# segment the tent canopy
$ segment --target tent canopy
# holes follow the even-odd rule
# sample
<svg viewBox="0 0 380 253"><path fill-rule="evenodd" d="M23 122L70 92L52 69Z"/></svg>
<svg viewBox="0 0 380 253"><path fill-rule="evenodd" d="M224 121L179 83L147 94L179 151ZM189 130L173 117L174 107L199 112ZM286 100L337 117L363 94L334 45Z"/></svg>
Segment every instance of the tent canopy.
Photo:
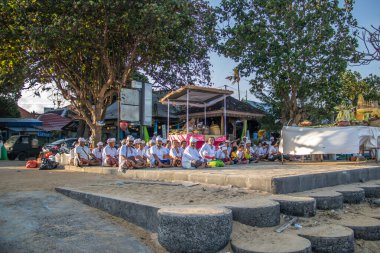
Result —
<svg viewBox="0 0 380 253"><path fill-rule="evenodd" d="M168 94L159 100L163 105L168 103L176 105L187 105L187 95L188 97L188 105L196 107L207 107L212 105L224 99L224 97L232 95L233 91L226 90L206 87L202 87L190 85L182 87L179 89Z"/></svg>

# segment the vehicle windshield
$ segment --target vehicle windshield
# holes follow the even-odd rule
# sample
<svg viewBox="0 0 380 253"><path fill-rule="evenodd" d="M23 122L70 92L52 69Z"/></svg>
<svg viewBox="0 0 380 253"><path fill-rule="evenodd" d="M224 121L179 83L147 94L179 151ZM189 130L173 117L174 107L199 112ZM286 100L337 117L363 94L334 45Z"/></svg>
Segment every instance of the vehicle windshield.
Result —
<svg viewBox="0 0 380 253"><path fill-rule="evenodd" d="M51 145L55 145L62 144L65 140L60 139L62 140L58 140L56 141L51 143Z"/></svg>
<svg viewBox="0 0 380 253"><path fill-rule="evenodd" d="M8 146L10 146L14 145L19 138L21 136L14 135L16 136L12 136L4 143Z"/></svg>

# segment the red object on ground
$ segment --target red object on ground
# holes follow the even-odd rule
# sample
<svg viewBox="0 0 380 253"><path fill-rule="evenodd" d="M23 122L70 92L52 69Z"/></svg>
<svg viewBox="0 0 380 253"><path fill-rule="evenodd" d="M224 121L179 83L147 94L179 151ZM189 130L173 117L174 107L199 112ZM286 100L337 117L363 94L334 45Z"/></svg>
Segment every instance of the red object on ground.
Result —
<svg viewBox="0 0 380 253"><path fill-rule="evenodd" d="M120 127L124 132L128 127L128 123L123 121L121 121L120 123Z"/></svg>
<svg viewBox="0 0 380 253"><path fill-rule="evenodd" d="M187 145L189 145L189 141L191 137L195 138L197 139L197 143L196 148L199 149L201 148L205 141L205 135L197 134L184 134L180 135L169 135L169 138L168 138L171 142L175 140L178 140L181 144L181 141L185 140L187 143ZM216 136L215 139L214 146L218 147L220 143L224 142L226 139L226 137L224 136Z"/></svg>
<svg viewBox="0 0 380 253"><path fill-rule="evenodd" d="M48 152L44 154L44 158L48 159L49 157L53 155L53 156L55 155L51 152Z"/></svg>
<svg viewBox="0 0 380 253"><path fill-rule="evenodd" d="M38 167L38 163L37 160L29 160L28 162L27 160L26 167L27 168L36 168Z"/></svg>

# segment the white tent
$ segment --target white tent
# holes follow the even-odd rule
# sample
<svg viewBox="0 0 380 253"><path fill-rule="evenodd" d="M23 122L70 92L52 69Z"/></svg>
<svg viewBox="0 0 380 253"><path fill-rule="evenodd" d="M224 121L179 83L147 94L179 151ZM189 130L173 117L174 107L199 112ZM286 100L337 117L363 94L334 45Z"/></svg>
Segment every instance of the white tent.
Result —
<svg viewBox="0 0 380 253"><path fill-rule="evenodd" d="M380 127L354 126L350 127L338 127L316 128L294 127L283 127L281 141L279 149L283 154L299 155L322 154L350 154L359 153L359 148L363 143L366 149L378 148L379 146Z"/></svg>

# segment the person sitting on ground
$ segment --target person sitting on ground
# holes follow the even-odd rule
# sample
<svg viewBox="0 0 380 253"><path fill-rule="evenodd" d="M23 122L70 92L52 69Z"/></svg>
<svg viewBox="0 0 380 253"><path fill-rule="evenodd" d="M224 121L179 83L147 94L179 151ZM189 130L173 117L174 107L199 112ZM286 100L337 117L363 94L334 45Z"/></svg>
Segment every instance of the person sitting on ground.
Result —
<svg viewBox="0 0 380 253"><path fill-rule="evenodd" d="M237 152L237 155L239 163L244 164L245 164L249 163L249 159L247 159L245 151L245 143L241 142L239 145Z"/></svg>
<svg viewBox="0 0 380 253"><path fill-rule="evenodd" d="M163 139L163 143L165 147L166 147L168 152L170 152L171 148L172 148L172 144L171 141L167 140L168 139Z"/></svg>
<svg viewBox="0 0 380 253"><path fill-rule="evenodd" d="M271 143L273 144L269 147L268 154L268 160L271 161L277 161L281 159L281 154L279 152L278 147L278 143Z"/></svg>
<svg viewBox="0 0 380 253"><path fill-rule="evenodd" d="M213 160L215 160L215 152L216 154L215 146L213 145L215 140L214 137L209 137L206 144L205 142L199 151L200 156L208 162L210 162Z"/></svg>
<svg viewBox="0 0 380 253"><path fill-rule="evenodd" d="M103 142L98 142L97 145L97 147L92 150L93 155L94 155L96 160L100 163L104 160L102 158L103 146Z"/></svg>
<svg viewBox="0 0 380 253"><path fill-rule="evenodd" d="M187 144L186 140L182 140L184 141L181 141L181 147L180 147L182 151L182 154L185 149L186 149L187 145Z"/></svg>
<svg viewBox="0 0 380 253"><path fill-rule="evenodd" d="M123 172L127 169L139 169L144 168L144 163L140 160L136 150L133 146L134 139L133 136L128 136L126 140L126 144L121 147L119 155L119 171L123 171Z"/></svg>
<svg viewBox="0 0 380 253"><path fill-rule="evenodd" d="M170 167L171 165L171 161L169 156L169 152L168 152L166 147L163 146L163 140L159 135L156 139L156 145L151 148L151 153L154 159L154 164L159 168L163 168Z"/></svg>
<svg viewBox="0 0 380 253"><path fill-rule="evenodd" d="M103 155L102 153L103 159L103 166L107 166L116 167L118 166L118 158L117 149L115 148L116 140L115 138L110 138L107 140L107 144L106 146L103 150Z"/></svg>
<svg viewBox="0 0 380 253"><path fill-rule="evenodd" d="M74 165L75 153L75 148L78 146L79 142L77 141L75 141L72 146L71 150L70 151L70 158L69 165Z"/></svg>
<svg viewBox="0 0 380 253"><path fill-rule="evenodd" d="M227 149L227 151L228 159L230 157L231 149L232 149L231 145L231 141L230 140L226 140L224 143L224 145Z"/></svg>
<svg viewBox="0 0 380 253"><path fill-rule="evenodd" d="M200 155L197 149L196 150L197 139L191 136L190 141L190 145L186 147L183 153L182 160L182 166L184 169L197 168L201 169L207 167L206 162Z"/></svg>
<svg viewBox="0 0 380 253"><path fill-rule="evenodd" d="M86 140L83 138L79 138L78 140L79 146L78 144L74 151L76 158L73 163L77 166L92 165L99 165L100 163L96 161L95 156L91 153L89 148L86 146L85 145Z"/></svg>
<svg viewBox="0 0 380 253"><path fill-rule="evenodd" d="M233 163L234 164L238 164L239 162L238 156L237 154L238 148L237 146L233 146L231 150L230 157L230 158Z"/></svg>
<svg viewBox="0 0 380 253"><path fill-rule="evenodd" d="M137 150L138 149L141 142L141 139L137 138L138 139L135 139L133 143L133 147Z"/></svg>
<svg viewBox="0 0 380 253"><path fill-rule="evenodd" d="M259 144L258 148L257 153L259 160L266 160L268 156L267 155L266 143L265 142L263 143L259 143Z"/></svg>
<svg viewBox="0 0 380 253"><path fill-rule="evenodd" d="M143 161L144 160L146 166L148 159L148 157L146 153L147 149L147 145L146 147L145 142L144 140L140 140L139 147L138 145L137 152L138 156L142 157Z"/></svg>
<svg viewBox="0 0 380 253"><path fill-rule="evenodd" d="M220 145L218 150L216 152L216 159L223 161L225 165L229 165L233 164L233 163L229 156L227 152L227 147L224 145Z"/></svg>
<svg viewBox="0 0 380 253"><path fill-rule="evenodd" d="M155 140L153 139L148 142L148 146L146 152L146 156L148 160L148 162L150 166L151 167L155 167L154 162L154 157L152 155L151 150L152 152L152 147L155 146Z"/></svg>
<svg viewBox="0 0 380 253"><path fill-rule="evenodd" d="M172 160L172 166L176 167L180 167L182 163L183 150L181 148L178 140L174 140L173 142L174 146L170 149L170 154L169 152L170 157Z"/></svg>
<svg viewBox="0 0 380 253"><path fill-rule="evenodd" d="M252 161L256 163L258 162L257 156L255 155L255 151L251 146L251 141L249 140L247 140L245 147L245 157L249 159L249 162L253 162Z"/></svg>

